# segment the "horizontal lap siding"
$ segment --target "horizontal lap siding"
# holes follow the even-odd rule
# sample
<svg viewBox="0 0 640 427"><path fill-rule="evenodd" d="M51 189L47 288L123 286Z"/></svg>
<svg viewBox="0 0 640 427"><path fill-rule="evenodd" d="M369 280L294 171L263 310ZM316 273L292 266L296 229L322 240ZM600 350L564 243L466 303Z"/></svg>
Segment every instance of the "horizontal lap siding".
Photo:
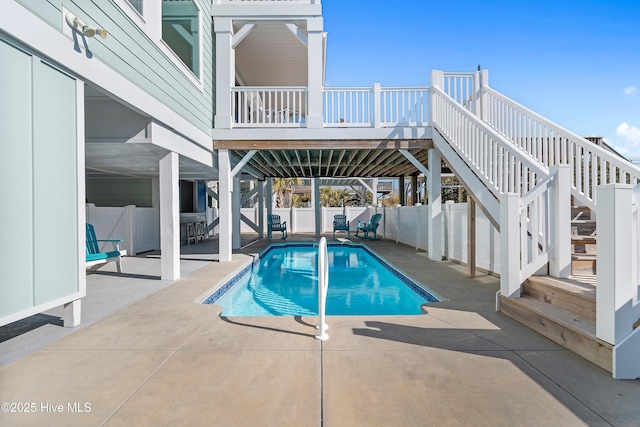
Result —
<svg viewBox="0 0 640 427"><path fill-rule="evenodd" d="M200 22L203 41L201 53L203 60L202 72L203 84L202 92L144 32L137 24L132 21L118 5L106 0L93 2L85 1L65 1L61 2L20 0L20 2L52 26L61 30L61 11L63 6L77 14L90 25L107 28L109 34L107 40L103 40L98 37L88 40L89 47L95 58L103 62L168 106L178 114L205 132L210 133L213 119L212 101L212 33L210 1L202 0L198 3L202 9Z"/></svg>

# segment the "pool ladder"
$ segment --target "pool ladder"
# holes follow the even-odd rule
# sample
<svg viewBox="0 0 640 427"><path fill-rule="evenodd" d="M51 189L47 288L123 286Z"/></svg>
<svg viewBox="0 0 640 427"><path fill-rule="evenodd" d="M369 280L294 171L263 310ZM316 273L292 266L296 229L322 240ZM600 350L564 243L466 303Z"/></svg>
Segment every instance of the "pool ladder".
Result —
<svg viewBox="0 0 640 427"><path fill-rule="evenodd" d="M315 338L322 341L327 340L330 336L325 332L328 328L325 321L326 313L326 302L329 279L328 268L328 257L327 242L325 237L321 237L318 247L317 267L318 273L318 308L319 324L315 327L318 329L318 333Z"/></svg>

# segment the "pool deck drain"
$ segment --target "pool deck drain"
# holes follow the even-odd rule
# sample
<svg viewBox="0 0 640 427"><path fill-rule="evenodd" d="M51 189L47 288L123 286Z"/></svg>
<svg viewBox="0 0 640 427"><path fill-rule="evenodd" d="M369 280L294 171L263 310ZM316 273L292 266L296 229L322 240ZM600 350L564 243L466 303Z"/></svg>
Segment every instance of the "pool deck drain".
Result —
<svg viewBox="0 0 640 427"><path fill-rule="evenodd" d="M251 257L236 253L231 264L210 263L157 292L63 338L0 368L0 402L34 404L34 413L0 412L0 425L238 425L310 426L439 425L635 425L640 417L640 381L614 381L609 374L493 310L498 281L495 277L465 278L464 267L447 262L431 263L423 253L384 240L364 243L405 272L449 299L429 306L424 316L329 316L330 339L322 343L314 339L316 317L220 318L218 307L197 304L197 300ZM88 276L89 281L109 279L114 285L125 279L123 275ZM246 249L259 252L262 241ZM141 276L152 273L128 270ZM191 259L207 257L191 253Z"/></svg>

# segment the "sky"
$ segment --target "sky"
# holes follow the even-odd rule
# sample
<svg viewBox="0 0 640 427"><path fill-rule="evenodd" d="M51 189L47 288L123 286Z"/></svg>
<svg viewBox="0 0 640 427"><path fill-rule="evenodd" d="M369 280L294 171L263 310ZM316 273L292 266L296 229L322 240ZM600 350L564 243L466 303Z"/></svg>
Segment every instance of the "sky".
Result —
<svg viewBox="0 0 640 427"><path fill-rule="evenodd" d="M469 72L477 70L478 65L489 71L489 85L506 96L580 136L600 136L628 159L640 160L640 0L371 0L322 0L324 28L328 35L325 87L368 87L377 82L384 86L428 86L430 70L436 69L448 72Z"/></svg>

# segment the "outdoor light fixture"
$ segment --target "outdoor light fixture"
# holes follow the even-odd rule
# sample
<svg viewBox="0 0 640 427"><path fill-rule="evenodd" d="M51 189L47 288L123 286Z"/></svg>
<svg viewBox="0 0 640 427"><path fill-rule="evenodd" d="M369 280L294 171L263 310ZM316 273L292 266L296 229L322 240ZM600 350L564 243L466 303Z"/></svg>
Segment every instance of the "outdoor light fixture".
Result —
<svg viewBox="0 0 640 427"><path fill-rule="evenodd" d="M90 26L78 17L72 13L68 12L65 17L67 24L73 29L88 38L94 37L97 33L102 39L106 39L108 33L106 29L94 27Z"/></svg>

